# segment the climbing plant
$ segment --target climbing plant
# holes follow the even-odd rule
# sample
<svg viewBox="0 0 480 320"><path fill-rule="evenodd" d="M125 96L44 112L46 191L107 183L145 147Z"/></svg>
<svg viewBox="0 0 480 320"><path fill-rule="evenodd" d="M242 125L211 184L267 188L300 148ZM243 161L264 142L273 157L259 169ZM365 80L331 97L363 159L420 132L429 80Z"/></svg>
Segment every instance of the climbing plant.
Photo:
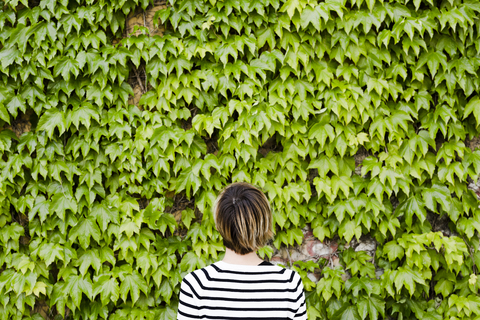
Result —
<svg viewBox="0 0 480 320"><path fill-rule="evenodd" d="M289 265L301 274L306 290L309 319L480 319L479 270L480 202L469 185L477 182L480 172L480 150L465 144L480 135L480 3L476 0L224 0L173 0L155 14L154 22L165 27L164 35L149 35L149 29L141 26L131 35L124 31L127 16L137 10L146 10L154 4L146 0L0 0L0 318L7 319L175 319L180 282L185 274L220 259L224 249L212 217L212 204L219 190L233 181L248 181L263 188L274 210L275 239L271 245L258 250L262 258L271 258L275 248L302 245L304 226L310 225L316 239L338 241L341 267L333 268L326 258ZM379 245L373 257L348 245L363 237L375 239ZM132 104L133 88L139 80L144 91L137 105ZM308 277L309 271L321 275L317 284Z"/></svg>

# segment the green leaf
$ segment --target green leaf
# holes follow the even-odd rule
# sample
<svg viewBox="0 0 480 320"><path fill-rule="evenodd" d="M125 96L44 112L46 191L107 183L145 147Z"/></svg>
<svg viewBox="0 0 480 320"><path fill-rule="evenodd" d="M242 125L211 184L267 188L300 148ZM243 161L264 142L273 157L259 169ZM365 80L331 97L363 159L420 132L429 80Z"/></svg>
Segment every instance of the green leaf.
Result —
<svg viewBox="0 0 480 320"><path fill-rule="evenodd" d="M425 221L427 217L427 213L425 208L425 204L419 194L416 195L409 198L405 201L400 204L398 208L399 212L403 213L405 217L405 221L408 226L412 226L412 217L414 213L417 216L421 223ZM432 209L429 207L431 211Z"/></svg>
<svg viewBox="0 0 480 320"><path fill-rule="evenodd" d="M24 234L24 230L18 223L14 223L12 224L2 228L2 232L0 236L0 239L5 246L9 241L9 240L18 241L18 239Z"/></svg>
<svg viewBox="0 0 480 320"><path fill-rule="evenodd" d="M394 283L399 294L403 286L407 289L411 297L415 291L415 282L424 285L425 283L424 279L420 276L418 271L413 270L408 267L399 267L397 270L394 279Z"/></svg>
<svg viewBox="0 0 480 320"><path fill-rule="evenodd" d="M446 55L442 52L438 51L431 51L433 52L423 54L419 60L417 66L417 70L418 70L426 63L428 66L433 79L437 73L438 70L440 65L442 65L445 71L447 68L447 59Z"/></svg>
<svg viewBox="0 0 480 320"><path fill-rule="evenodd" d="M367 278L363 277L359 278L355 276L346 281L345 286L346 292L352 292L353 296L355 297L359 297L359 293L361 292L363 293L367 293L368 295L372 294L373 286L371 285L371 281ZM349 263L355 262L355 258L354 260ZM361 294L360 294L361 297L363 295Z"/></svg>
<svg viewBox="0 0 480 320"><path fill-rule="evenodd" d="M128 196L123 199L122 198L121 204L117 207L119 208L121 212L125 213L129 217L133 216L133 212L135 212L139 211L139 206L138 202L135 198Z"/></svg>
<svg viewBox="0 0 480 320"><path fill-rule="evenodd" d="M268 256L269 259L271 259L274 251L272 247L267 245L267 246L262 247L257 250L257 252L260 258L265 259L265 256Z"/></svg>
<svg viewBox="0 0 480 320"><path fill-rule="evenodd" d="M65 261L64 249L65 248L60 245L55 243L49 243L43 242L39 247L38 255L45 263L47 267L58 259L60 261Z"/></svg>
<svg viewBox="0 0 480 320"><path fill-rule="evenodd" d="M169 213L164 213L158 218L157 223L158 227L160 231L164 235L167 228L169 229L172 234L177 226L177 223L173 215Z"/></svg>
<svg viewBox="0 0 480 320"><path fill-rule="evenodd" d="M84 293L89 299L93 299L93 288L92 283L89 277L84 278L84 277L76 275L71 275L66 279L64 288L63 289L63 295L71 297L74 304L77 308L80 308L80 303L82 300L82 294Z"/></svg>
<svg viewBox="0 0 480 320"><path fill-rule="evenodd" d="M168 304L170 303L170 299L173 293L173 288L171 282L170 283L169 279L164 279L159 289L160 294L165 302Z"/></svg>
<svg viewBox="0 0 480 320"><path fill-rule="evenodd" d="M444 278L440 278L436 284L434 288L436 293L441 293L445 299L446 298L453 292L454 283Z"/></svg>
<svg viewBox="0 0 480 320"><path fill-rule="evenodd" d="M202 257L197 255L193 252L189 252L184 255L180 264L180 270L183 272L190 272L199 268L202 268L206 266L206 264L203 258Z"/></svg>
<svg viewBox="0 0 480 320"><path fill-rule="evenodd" d="M21 110L24 114L26 111L26 105L24 100L18 95L17 95L13 97L6 106L11 115L15 118L18 114L18 110Z"/></svg>
<svg viewBox="0 0 480 320"><path fill-rule="evenodd" d="M190 228L191 222L195 217L195 211L190 208L186 208L188 209L183 210L181 214L181 218L182 222L187 228L188 229Z"/></svg>
<svg viewBox="0 0 480 320"><path fill-rule="evenodd" d="M436 204L441 204L442 209L448 212L450 211L451 201L451 196L449 191L447 187L442 185L435 184L430 188L425 188L422 192L422 196L426 206L428 209L434 212L438 212Z"/></svg>
<svg viewBox="0 0 480 320"><path fill-rule="evenodd" d="M384 318L385 314L385 300L381 299L374 296L370 296L363 299L359 299L358 304L358 311L362 319L366 319L368 314L370 317L368 319L377 320L379 312Z"/></svg>
<svg viewBox="0 0 480 320"><path fill-rule="evenodd" d="M301 245L303 241L303 233L301 229L300 228L296 228L294 229L289 229L287 232L287 239L289 244L293 246L295 242L299 245Z"/></svg>
<svg viewBox="0 0 480 320"><path fill-rule="evenodd" d="M264 27L266 28L260 29L256 35L257 35L257 47L261 48L266 44L264 43L268 42L270 49L276 48L275 47L276 42L275 37L276 39L273 29L269 27Z"/></svg>
<svg viewBox="0 0 480 320"><path fill-rule="evenodd" d="M284 4L280 9L279 12L287 12L290 19L292 18L296 10L297 10L301 13L304 6L304 4L301 5L300 0L287 0Z"/></svg>
<svg viewBox="0 0 480 320"><path fill-rule="evenodd" d="M347 242L350 242L353 238L353 236L356 236L357 240L361 238L362 232L362 227L356 224L354 220L343 220L338 231L339 235L344 238Z"/></svg>
<svg viewBox="0 0 480 320"><path fill-rule="evenodd" d="M335 313L332 318L332 319L337 320L362 320L362 319L359 314L356 306L352 305L345 304L337 311Z"/></svg>
<svg viewBox="0 0 480 320"><path fill-rule="evenodd" d="M250 64L251 66L260 68L266 70L270 71L275 72L276 62L276 57L272 55L267 53L263 53L260 57L259 59L252 60Z"/></svg>
<svg viewBox="0 0 480 320"><path fill-rule="evenodd" d="M70 79L70 74L73 73L75 77L77 77L79 73L79 64L76 60L69 57L61 57L57 62L54 67L54 71L53 73L55 77L61 74L64 80L68 82Z"/></svg>
<svg viewBox="0 0 480 320"><path fill-rule="evenodd" d="M96 203L93 207L91 211L91 216L94 217L100 227L101 230L106 231L109 224L111 222L118 224L119 220L119 213L117 208L110 206L105 203L100 204Z"/></svg>
<svg viewBox="0 0 480 320"><path fill-rule="evenodd" d="M6 121L4 122L10 123L10 117L8 112L4 105L1 102L0 105L0 119Z"/></svg>
<svg viewBox="0 0 480 320"><path fill-rule="evenodd" d="M171 307L167 305L166 307L163 307L159 309L160 311L160 315L158 319L161 320L166 320L175 319L173 318L177 317L177 311Z"/></svg>
<svg viewBox="0 0 480 320"><path fill-rule="evenodd" d="M4 70L16 60L21 54L21 53L16 47L12 46L8 47L4 47L0 52L0 59L2 67Z"/></svg>
<svg viewBox="0 0 480 320"><path fill-rule="evenodd" d="M79 124L82 123L88 130L91 123L92 118L100 123L98 110L97 110L89 103L80 106L76 106L72 111L67 114L66 123L66 127L69 127L72 122L78 130Z"/></svg>
<svg viewBox="0 0 480 320"><path fill-rule="evenodd" d="M51 202L42 195L38 195L35 200L35 204L31 211L28 213L29 220L33 220L34 217L38 214L40 221L43 222L45 221L50 212L50 206Z"/></svg>
<svg viewBox="0 0 480 320"><path fill-rule="evenodd" d="M62 193L57 193L52 197L51 202L51 207L50 205L51 210L57 214L60 219L65 220L65 214L66 210L70 210L73 214L77 212L77 204L75 200L71 197Z"/></svg>
<svg viewBox="0 0 480 320"><path fill-rule="evenodd" d="M140 291L147 295L148 293L148 287L146 282L144 278L136 271L131 274L126 275L121 284L120 289L121 295L120 295L124 302L128 301L127 300L128 294L130 291L131 301L133 304L139 299L140 295Z"/></svg>
<svg viewBox="0 0 480 320"><path fill-rule="evenodd" d="M131 219L126 219L126 220L122 222L119 229L119 233L125 233L128 239L129 239L133 236L134 232L135 234L139 234L140 230L140 226L136 223L135 222L130 220Z"/></svg>
<svg viewBox="0 0 480 320"><path fill-rule="evenodd" d="M203 241L204 243L207 239L207 235L205 231L204 227L197 222L195 222L188 231L186 237L187 239L191 239L192 243L195 244L199 239Z"/></svg>
<svg viewBox="0 0 480 320"><path fill-rule="evenodd" d="M72 228L69 234L69 239L70 243L74 243L77 238L79 243L82 248L87 249L90 244L90 238L92 238L98 243L102 236L102 234L98 226L91 216L90 218L83 219L77 224Z"/></svg>
<svg viewBox="0 0 480 320"><path fill-rule="evenodd" d="M185 190L188 198L190 198L191 194L194 195L199 189L201 185L202 181L202 180L199 176L199 174L195 174L192 170L192 168L188 168L188 169L182 171L179 176L177 180L176 188L177 192L181 192L181 191Z"/></svg>
<svg viewBox="0 0 480 320"><path fill-rule="evenodd" d="M403 258L404 254L404 249L394 241L390 241L384 245L383 252L388 256L389 260L389 261L393 261L397 259L401 260Z"/></svg>
<svg viewBox="0 0 480 320"><path fill-rule="evenodd" d="M362 162L361 175L364 176L369 172L371 173L370 175L371 179L379 174L382 167L382 163L378 161L379 160L375 157L366 157Z"/></svg>
<svg viewBox="0 0 480 320"><path fill-rule="evenodd" d="M321 21L321 13L325 13L321 10L317 10L320 6L313 8L309 6L308 6L302 11L301 18L301 25L303 29L306 29L309 24L313 24L311 25L318 31L320 31ZM328 14L326 18L326 20L324 16L325 21L329 20L328 19Z"/></svg>
<svg viewBox="0 0 480 320"><path fill-rule="evenodd" d="M477 95L468 102L465 108L463 118L464 120L469 114L473 113L477 123L477 128L480 124L480 99Z"/></svg>
<svg viewBox="0 0 480 320"><path fill-rule="evenodd" d="M92 266L95 271L98 272L101 268L102 262L100 258L99 254L97 250L89 250L85 252L78 258L78 263L80 263L79 268L80 273L81 273L84 277L87 272L89 267Z"/></svg>
<svg viewBox="0 0 480 320"><path fill-rule="evenodd" d="M101 275L94 283L93 296L97 296L99 293L103 305L107 305L111 301L114 303L116 303L120 295L120 289L117 279L113 278L108 275Z"/></svg>
<svg viewBox="0 0 480 320"><path fill-rule="evenodd" d="M188 71L190 71L192 67L193 63L189 60L187 59L183 56L178 56L180 57L170 59L167 65L168 71L170 74L175 68L177 76L181 76L183 73L184 69Z"/></svg>
<svg viewBox="0 0 480 320"><path fill-rule="evenodd" d="M66 120L64 116L64 113L59 110L55 108L53 108L46 111L41 117L38 122L37 131L45 130L49 138L51 138L55 129L58 128L61 136L65 132L66 126Z"/></svg>
<svg viewBox="0 0 480 320"><path fill-rule="evenodd" d="M333 176L331 180L332 182L332 189L333 193L338 194L338 190L341 189L343 192L346 198L348 198L350 193L350 188L353 188L353 183L350 177L348 176Z"/></svg>

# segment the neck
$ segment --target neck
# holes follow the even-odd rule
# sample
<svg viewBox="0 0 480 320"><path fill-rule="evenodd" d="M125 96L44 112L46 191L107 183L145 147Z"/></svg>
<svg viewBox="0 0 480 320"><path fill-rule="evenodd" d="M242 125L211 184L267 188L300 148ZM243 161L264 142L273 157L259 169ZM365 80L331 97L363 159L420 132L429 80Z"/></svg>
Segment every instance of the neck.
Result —
<svg viewBox="0 0 480 320"><path fill-rule="evenodd" d="M244 265L257 265L264 261L258 257L256 253L256 250L255 252L251 252L244 255L241 255L228 248L226 248L226 252L224 257L222 261L226 263Z"/></svg>

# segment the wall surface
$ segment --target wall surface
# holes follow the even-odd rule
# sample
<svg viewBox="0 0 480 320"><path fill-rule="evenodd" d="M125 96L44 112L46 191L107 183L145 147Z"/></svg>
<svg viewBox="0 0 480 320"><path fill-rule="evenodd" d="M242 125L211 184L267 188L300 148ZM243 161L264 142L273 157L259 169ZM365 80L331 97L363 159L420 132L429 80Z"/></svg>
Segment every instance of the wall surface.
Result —
<svg viewBox="0 0 480 320"><path fill-rule="evenodd" d="M480 215L480 3L476 0L207 0L150 1L146 0L0 0L0 319L176 319L180 281L189 272L223 258L223 241L214 227L212 208L217 192L233 181L248 181L265 191L273 208L275 238L258 252L261 258L297 271L302 277L306 293L309 319L479 319Z"/></svg>

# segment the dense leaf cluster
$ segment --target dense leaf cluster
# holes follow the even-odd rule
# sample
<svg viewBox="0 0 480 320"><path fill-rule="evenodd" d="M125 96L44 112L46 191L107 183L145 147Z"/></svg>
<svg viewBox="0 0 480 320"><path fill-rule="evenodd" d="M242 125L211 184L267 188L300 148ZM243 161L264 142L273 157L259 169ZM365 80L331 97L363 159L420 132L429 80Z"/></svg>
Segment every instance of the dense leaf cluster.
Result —
<svg viewBox="0 0 480 320"><path fill-rule="evenodd" d="M309 224L318 240L335 239L344 244L366 235L379 243L375 258L351 248L339 252L343 268L331 268L324 259L292 265L301 275L307 290L309 319L480 319L479 243L480 213L478 198L467 186L480 175L480 150L467 148L465 141L479 135L480 115L480 3L476 0L224 0L177 0L155 14L155 20L167 28L163 37L144 34L122 38L126 15L138 8L147 9L148 0L0 0L0 129L0 319L60 318L89 319L174 319L180 280L186 273L217 260L224 249L214 226L211 209L217 192L231 181L247 181L263 187L273 205L276 235L273 244L277 248L303 243L302 228ZM145 68L148 87L137 107L128 103L133 91L127 80L134 70ZM26 121L32 127L17 136L12 132ZM322 274L318 285L307 277L307 271ZM262 257L273 255L271 246L260 249Z"/></svg>

